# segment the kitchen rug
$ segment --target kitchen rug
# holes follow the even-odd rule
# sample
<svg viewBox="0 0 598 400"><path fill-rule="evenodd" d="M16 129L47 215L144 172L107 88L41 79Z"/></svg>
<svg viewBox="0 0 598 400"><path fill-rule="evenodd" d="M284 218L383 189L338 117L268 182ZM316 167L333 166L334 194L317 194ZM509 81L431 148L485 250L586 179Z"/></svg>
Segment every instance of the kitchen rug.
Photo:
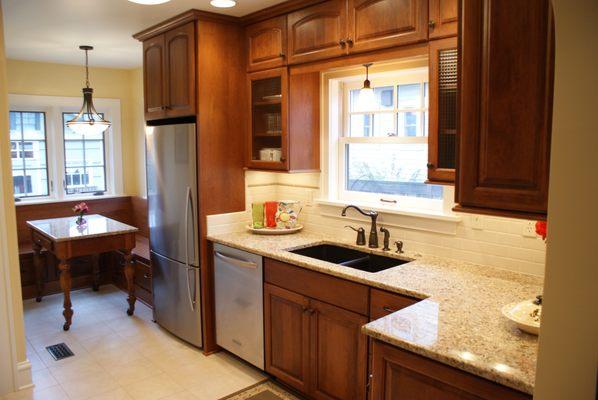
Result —
<svg viewBox="0 0 598 400"><path fill-rule="evenodd" d="M265 381L249 388L226 397L220 400L302 400L302 398L295 396L269 381Z"/></svg>

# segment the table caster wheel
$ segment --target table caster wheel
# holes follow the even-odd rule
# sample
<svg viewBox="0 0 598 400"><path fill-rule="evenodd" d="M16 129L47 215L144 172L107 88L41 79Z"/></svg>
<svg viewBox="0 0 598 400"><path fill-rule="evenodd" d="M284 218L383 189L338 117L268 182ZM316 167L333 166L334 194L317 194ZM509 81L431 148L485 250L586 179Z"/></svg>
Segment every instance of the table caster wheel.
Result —
<svg viewBox="0 0 598 400"><path fill-rule="evenodd" d="M127 309L127 314L128 316L132 316L134 313L134 311L130 309Z"/></svg>
<svg viewBox="0 0 598 400"><path fill-rule="evenodd" d="M42 301L42 297L36 297L36 302L38 302L38 303Z"/></svg>
<svg viewBox="0 0 598 400"><path fill-rule="evenodd" d="M68 331L70 329L70 325L66 323L63 325L63 329L64 331Z"/></svg>

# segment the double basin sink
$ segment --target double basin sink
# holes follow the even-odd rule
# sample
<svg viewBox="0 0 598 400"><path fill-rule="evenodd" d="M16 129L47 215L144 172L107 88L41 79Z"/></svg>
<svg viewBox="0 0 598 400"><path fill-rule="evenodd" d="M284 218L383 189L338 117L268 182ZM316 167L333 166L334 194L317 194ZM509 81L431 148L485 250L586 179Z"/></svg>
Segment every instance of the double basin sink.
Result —
<svg viewBox="0 0 598 400"><path fill-rule="evenodd" d="M404 264L412 260L405 260L388 257L376 254L372 254L353 249L343 247L330 244L320 244L312 246L293 250L289 252L296 254L340 265L359 270L372 273L378 272Z"/></svg>

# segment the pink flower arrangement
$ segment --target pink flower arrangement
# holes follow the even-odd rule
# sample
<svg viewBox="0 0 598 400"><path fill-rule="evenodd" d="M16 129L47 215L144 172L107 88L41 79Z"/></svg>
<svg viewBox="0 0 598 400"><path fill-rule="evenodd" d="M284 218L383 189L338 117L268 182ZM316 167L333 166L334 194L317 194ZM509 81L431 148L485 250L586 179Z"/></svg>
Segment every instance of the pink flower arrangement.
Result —
<svg viewBox="0 0 598 400"><path fill-rule="evenodd" d="M76 221L77 225L82 225L86 222L84 218L85 214L89 213L89 208L85 202L81 202L73 207L72 209L77 215L78 213L78 217Z"/></svg>

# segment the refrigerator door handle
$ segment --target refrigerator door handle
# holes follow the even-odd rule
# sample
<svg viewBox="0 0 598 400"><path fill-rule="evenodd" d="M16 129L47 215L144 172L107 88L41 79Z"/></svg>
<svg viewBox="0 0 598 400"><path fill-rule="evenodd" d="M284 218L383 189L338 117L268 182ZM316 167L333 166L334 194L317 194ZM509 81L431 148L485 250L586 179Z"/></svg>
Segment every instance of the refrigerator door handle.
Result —
<svg viewBox="0 0 598 400"><path fill-rule="evenodd" d="M257 268L257 264L249 261L242 260L228 256L226 256L221 253L215 250L214 254L216 257L229 264L244 268L255 269Z"/></svg>
<svg viewBox="0 0 598 400"><path fill-rule="evenodd" d="M188 248L189 240L188 242L189 222L189 205L191 194L191 188L187 186L186 190L185 203L185 263L187 268L189 268L189 255Z"/></svg>
<svg viewBox="0 0 598 400"><path fill-rule="evenodd" d="M189 267L186 268L187 290L190 307L192 311L195 311L196 303L196 283L195 268ZM192 295L190 285L189 278L189 272L192 272L193 276L193 293Z"/></svg>

